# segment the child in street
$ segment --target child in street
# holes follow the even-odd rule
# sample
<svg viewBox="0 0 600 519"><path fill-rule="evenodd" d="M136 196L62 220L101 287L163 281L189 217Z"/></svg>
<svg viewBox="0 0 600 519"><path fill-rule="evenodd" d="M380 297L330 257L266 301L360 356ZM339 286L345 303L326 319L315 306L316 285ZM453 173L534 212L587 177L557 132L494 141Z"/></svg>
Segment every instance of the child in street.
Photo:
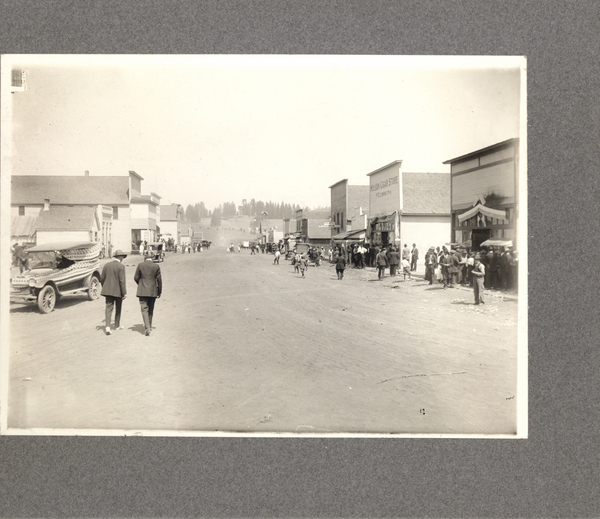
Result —
<svg viewBox="0 0 600 519"><path fill-rule="evenodd" d="M404 258L402 261L404 279L405 281L406 279L407 274L410 281L411 280L411 276L410 269L411 268L410 263L408 259Z"/></svg>
<svg viewBox="0 0 600 519"><path fill-rule="evenodd" d="M305 271L307 270L308 266L308 262L305 256L303 255L302 255L298 264L303 279L304 277L305 279Z"/></svg>

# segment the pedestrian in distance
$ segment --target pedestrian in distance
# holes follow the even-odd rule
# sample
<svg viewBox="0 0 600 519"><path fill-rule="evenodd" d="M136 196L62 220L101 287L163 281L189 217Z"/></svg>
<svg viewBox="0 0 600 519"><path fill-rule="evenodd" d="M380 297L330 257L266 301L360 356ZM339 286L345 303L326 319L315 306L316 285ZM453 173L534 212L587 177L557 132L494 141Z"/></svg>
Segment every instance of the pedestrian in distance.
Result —
<svg viewBox="0 0 600 519"><path fill-rule="evenodd" d="M391 251L388 258L390 266L390 276L395 277L398 268L400 264L400 253L396 247L391 247Z"/></svg>
<svg viewBox="0 0 600 519"><path fill-rule="evenodd" d="M281 254L278 248L275 252L273 264L275 264L279 265L280 258Z"/></svg>
<svg viewBox="0 0 600 519"><path fill-rule="evenodd" d="M416 271L418 258L419 258L419 253L418 249L414 243L413 244L411 252L411 261L410 265L411 271Z"/></svg>
<svg viewBox="0 0 600 519"><path fill-rule="evenodd" d="M410 282L411 279L411 274L410 263L407 259L403 259L402 262L404 281L406 280L407 274Z"/></svg>
<svg viewBox="0 0 600 519"><path fill-rule="evenodd" d="M335 260L336 270L338 280L342 280L343 279L344 271L346 267L346 260L344 255L340 254L338 254Z"/></svg>
<svg viewBox="0 0 600 519"><path fill-rule="evenodd" d="M378 271L378 279L381 280L383 279L385 270L388 265L388 262L386 254L386 249L384 248L376 255L376 264Z"/></svg>
<svg viewBox="0 0 600 519"><path fill-rule="evenodd" d="M474 265L473 269L471 273L474 280L473 284L474 290L474 305L484 304L483 293L484 288L485 272L485 265L481 262L481 258L479 254L476 254L474 260Z"/></svg>
<svg viewBox="0 0 600 519"><path fill-rule="evenodd" d="M101 295L105 297L105 335L111 335L111 322L113 309L115 309L115 328L120 330L123 329L120 322L122 305L122 301L127 297L125 266L121 263L127 255L122 250L117 250L114 254L113 260L106 263L103 268L100 279L102 286Z"/></svg>
<svg viewBox="0 0 600 519"><path fill-rule="evenodd" d="M402 259L405 259L409 261L410 263L411 256L411 252L407 244L404 244L404 247L402 251Z"/></svg>
<svg viewBox="0 0 600 519"><path fill-rule="evenodd" d="M298 262L300 272L302 276L302 278L305 278L305 271L307 271L308 267L308 261L304 253L300 258L299 263Z"/></svg>
<svg viewBox="0 0 600 519"><path fill-rule="evenodd" d="M425 256L425 263L426 267L425 280L429 280L429 285L433 284L435 277L435 271L437 267L437 256L434 248L432 245Z"/></svg>
<svg viewBox="0 0 600 519"><path fill-rule="evenodd" d="M138 264L134 276L134 280L138 286L136 294L139 300L145 329L145 335L150 336L156 299L161 297L162 291L162 282L161 271L159 265L153 262L151 258L147 258Z"/></svg>

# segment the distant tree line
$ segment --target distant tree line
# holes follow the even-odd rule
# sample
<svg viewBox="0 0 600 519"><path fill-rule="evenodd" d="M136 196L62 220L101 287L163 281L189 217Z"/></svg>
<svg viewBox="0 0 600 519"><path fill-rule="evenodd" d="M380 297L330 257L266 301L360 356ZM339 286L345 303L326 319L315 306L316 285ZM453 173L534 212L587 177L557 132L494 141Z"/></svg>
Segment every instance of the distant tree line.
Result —
<svg viewBox="0 0 600 519"><path fill-rule="evenodd" d="M302 209L301 205L282 202L280 203L257 201L253 198L249 202L243 198L241 205L237 206L234 202L226 202L220 205L212 211L208 210L202 201L193 205L188 205L185 211L185 219L190 222L199 222L203 218L211 217L211 226L219 226L222 219L226 219L238 215L253 217L258 217L266 213L270 219L282 219L294 217L297 210ZM313 211L329 211L329 208L316 207ZM310 211L310 208L304 208L304 211Z"/></svg>

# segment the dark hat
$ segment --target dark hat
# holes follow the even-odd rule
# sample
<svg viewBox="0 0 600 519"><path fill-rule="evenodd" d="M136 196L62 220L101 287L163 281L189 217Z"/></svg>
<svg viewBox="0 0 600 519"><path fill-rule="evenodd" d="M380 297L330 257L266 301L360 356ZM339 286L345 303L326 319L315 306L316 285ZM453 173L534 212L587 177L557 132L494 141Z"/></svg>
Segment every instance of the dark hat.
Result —
<svg viewBox="0 0 600 519"><path fill-rule="evenodd" d="M127 254L122 251L123 250L118 249L118 250L114 252L113 256L116 257L127 257Z"/></svg>

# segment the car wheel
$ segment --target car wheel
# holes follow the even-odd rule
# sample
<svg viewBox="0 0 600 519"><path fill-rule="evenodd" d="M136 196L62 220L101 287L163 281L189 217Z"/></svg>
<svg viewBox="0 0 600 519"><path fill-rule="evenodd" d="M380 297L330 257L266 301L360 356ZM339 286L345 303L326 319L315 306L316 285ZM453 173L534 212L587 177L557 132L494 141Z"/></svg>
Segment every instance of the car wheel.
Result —
<svg viewBox="0 0 600 519"><path fill-rule="evenodd" d="M55 290L52 285L47 285L41 289L38 295L37 301L38 307L41 312L46 314L52 312L55 306L56 300L56 294Z"/></svg>
<svg viewBox="0 0 600 519"><path fill-rule="evenodd" d="M97 300L100 296L100 292L101 286L100 281L96 275L92 275L90 282L90 287L88 291L88 299L91 300Z"/></svg>

